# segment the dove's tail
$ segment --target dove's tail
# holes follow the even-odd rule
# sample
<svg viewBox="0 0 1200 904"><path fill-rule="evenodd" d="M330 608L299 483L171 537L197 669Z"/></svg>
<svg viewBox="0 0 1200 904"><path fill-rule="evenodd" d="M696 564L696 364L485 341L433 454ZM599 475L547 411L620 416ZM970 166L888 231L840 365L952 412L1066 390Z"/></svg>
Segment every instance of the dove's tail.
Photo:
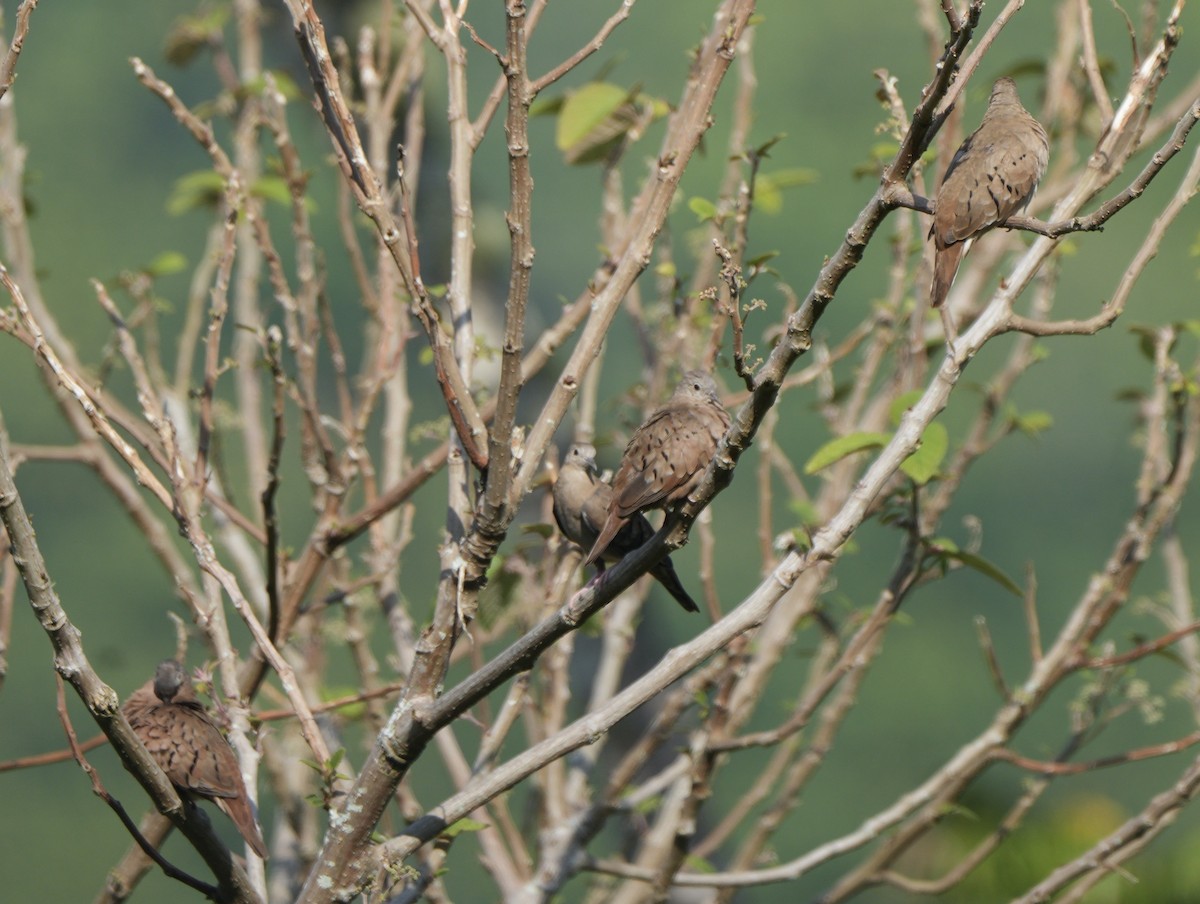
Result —
<svg viewBox="0 0 1200 904"><path fill-rule="evenodd" d="M953 283L964 249L965 243L958 242L943 248L939 247L935 252L934 267L934 274L931 291L931 306L938 309L945 300Z"/></svg>
<svg viewBox="0 0 1200 904"><path fill-rule="evenodd" d="M268 851L255 818L251 804L246 797L240 795L228 798L216 797L212 798L218 806L234 823L245 841L261 859L266 860L268 855Z"/></svg>
<svg viewBox="0 0 1200 904"><path fill-rule="evenodd" d="M685 610L691 612L699 612L699 607L683 586L669 557L663 557L649 572L679 604Z"/></svg>

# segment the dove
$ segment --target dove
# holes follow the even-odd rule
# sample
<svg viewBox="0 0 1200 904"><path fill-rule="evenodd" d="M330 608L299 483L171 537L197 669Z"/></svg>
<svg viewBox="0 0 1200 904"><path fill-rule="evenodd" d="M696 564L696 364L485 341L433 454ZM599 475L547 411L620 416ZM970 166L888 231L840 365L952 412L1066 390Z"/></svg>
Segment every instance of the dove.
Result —
<svg viewBox="0 0 1200 904"><path fill-rule="evenodd" d="M980 127L961 144L950 162L936 197L933 225L930 232L935 244L934 273L931 291L931 305L937 309L944 302L970 240L1026 208L1047 166L1049 150L1047 133L1037 120L1022 107L1013 79L1004 76L995 82Z"/></svg>
<svg viewBox="0 0 1200 904"><path fill-rule="evenodd" d="M649 509L666 508L685 499L700 481L715 453L719 442L731 424L729 415L720 403L714 379L704 371L694 370L686 373L665 405L653 412L631 437L612 485L612 494L601 530L585 561L587 565L599 558L622 529L636 515Z"/></svg>
<svg viewBox="0 0 1200 904"><path fill-rule="evenodd" d="M586 551L595 543L606 518L613 495L612 488L598 478L594 447L588 444L575 444L569 448L552 489L554 517L563 535ZM656 532L643 515L635 513L615 535L596 564L602 572L606 562L615 562L644 545ZM664 557L648 571L686 611L695 612L700 610L682 584L669 557Z"/></svg>
<svg viewBox="0 0 1200 904"><path fill-rule="evenodd" d="M123 708L128 723L171 782L180 792L210 799L233 821L246 842L260 858L267 859L267 849L256 821L234 752L216 724L196 695L182 665L174 660L165 660L157 666L155 677L130 695Z"/></svg>

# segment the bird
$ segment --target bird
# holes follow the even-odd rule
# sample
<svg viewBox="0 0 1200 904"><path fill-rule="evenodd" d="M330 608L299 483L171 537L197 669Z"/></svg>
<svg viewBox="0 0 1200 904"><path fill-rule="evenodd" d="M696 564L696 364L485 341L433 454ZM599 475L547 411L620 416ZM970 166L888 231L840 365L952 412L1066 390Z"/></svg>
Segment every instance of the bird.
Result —
<svg viewBox="0 0 1200 904"><path fill-rule="evenodd" d="M981 124L961 145L950 162L936 196L933 224L930 231L935 245L934 272L931 290L931 305L937 309L945 301L961 260L972 239L1024 209L1029 203L1048 164L1049 142L1045 129L1021 104L1013 78L1003 77L995 82Z"/></svg>
<svg viewBox="0 0 1200 904"><path fill-rule="evenodd" d="M637 428L627 445L612 484L612 494L601 530L585 561L588 565L599 558L622 529L636 515L649 509L666 508L685 499L701 480L731 422L730 417L720 402L712 375L700 370L685 372L670 399Z"/></svg>
<svg viewBox="0 0 1200 904"><path fill-rule="evenodd" d="M267 859L267 849L256 821L235 754L213 719L196 695L192 684L180 662L170 658L157 665L155 677L130 695L122 709L132 729L172 783L184 796L193 795L212 800L233 822L246 842L261 859Z"/></svg>
<svg viewBox="0 0 1200 904"><path fill-rule="evenodd" d="M598 478L595 448L589 444L573 444L568 450L552 489L553 513L560 530L570 541L587 551L594 544L606 519L613 495L612 487ZM602 572L606 562L615 562L639 548L652 538L655 532L648 520L639 513L631 517L612 539L596 564ZM698 612L699 607L683 586L669 557L663 557L648 571L687 612Z"/></svg>

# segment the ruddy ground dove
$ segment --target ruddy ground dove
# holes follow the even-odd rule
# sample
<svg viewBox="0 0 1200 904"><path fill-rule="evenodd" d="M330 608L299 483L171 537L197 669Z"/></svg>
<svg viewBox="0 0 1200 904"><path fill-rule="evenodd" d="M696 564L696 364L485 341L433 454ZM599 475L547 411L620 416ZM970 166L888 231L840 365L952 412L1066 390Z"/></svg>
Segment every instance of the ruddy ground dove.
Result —
<svg viewBox="0 0 1200 904"><path fill-rule="evenodd" d="M585 561L587 565L599 558L622 529L637 514L653 508L666 508L685 499L700 481L715 453L720 440L730 426L730 417L720 403L713 377L702 371L687 371L666 404L654 412L634 433L627 446L612 485L612 496L602 528Z"/></svg>
<svg viewBox="0 0 1200 904"><path fill-rule="evenodd" d="M591 550L605 522L613 496L613 488L598 478L594 447L588 444L575 444L570 447L562 464L552 490L554 517L564 536L585 550ZM643 515L637 513L630 518L611 540L597 564L602 572L605 562L615 562L642 546L654 535L654 529ZM648 571L685 610L695 612L699 608L681 583L669 557L664 557Z"/></svg>
<svg viewBox="0 0 1200 904"><path fill-rule="evenodd" d="M181 664L174 660L165 660L157 668L155 678L130 695L123 708L131 727L178 791L210 799L232 820L247 843L260 858L267 859L267 849L256 821L234 752L214 721L198 698Z"/></svg>
<svg viewBox="0 0 1200 904"><path fill-rule="evenodd" d="M1022 106L1013 79L1004 76L995 82L980 127L962 143L950 163L936 196L934 220L930 233L935 243L934 275L931 292L931 305L936 308L944 302L970 240L1012 216L1027 206L1047 166L1049 143L1045 129Z"/></svg>

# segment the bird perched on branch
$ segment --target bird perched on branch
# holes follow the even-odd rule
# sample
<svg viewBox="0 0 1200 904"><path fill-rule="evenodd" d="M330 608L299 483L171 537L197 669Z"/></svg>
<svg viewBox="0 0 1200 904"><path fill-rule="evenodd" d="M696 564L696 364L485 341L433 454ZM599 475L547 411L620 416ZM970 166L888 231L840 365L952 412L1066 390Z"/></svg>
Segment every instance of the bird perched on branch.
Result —
<svg viewBox="0 0 1200 904"><path fill-rule="evenodd" d="M731 421L719 400L714 379L704 371L694 370L686 373L666 404L651 414L631 437L612 485L612 494L602 528L585 561L587 565L599 558L622 529L636 515L649 509L666 508L685 499L700 481Z"/></svg>
<svg viewBox="0 0 1200 904"><path fill-rule="evenodd" d="M133 693L122 708L132 729L172 783L181 793L211 799L232 820L246 842L260 858L267 859L267 849L256 821L234 752L216 724L196 695L182 665L174 660L165 660L157 666L155 677Z"/></svg>
<svg viewBox="0 0 1200 904"><path fill-rule="evenodd" d="M1017 213L1028 205L1047 166L1049 146L1047 134L1038 121L1022 106L1013 79L1004 76L995 82L980 126L960 146L949 164L935 200L934 222L930 232L935 244L934 274L931 292L931 305L936 308L944 303L961 261L972 239Z"/></svg>
<svg viewBox="0 0 1200 904"><path fill-rule="evenodd" d="M570 540L586 551L592 548L605 522L613 496L613 488L599 479L594 447L589 444L575 444L569 448L552 489L554 517L562 533ZM616 534L603 552L597 567L603 572L606 562L615 562L639 548L651 539L656 531L641 513L632 516ZM686 611L698 612L698 606L683 586L669 557L664 557L648 571Z"/></svg>

